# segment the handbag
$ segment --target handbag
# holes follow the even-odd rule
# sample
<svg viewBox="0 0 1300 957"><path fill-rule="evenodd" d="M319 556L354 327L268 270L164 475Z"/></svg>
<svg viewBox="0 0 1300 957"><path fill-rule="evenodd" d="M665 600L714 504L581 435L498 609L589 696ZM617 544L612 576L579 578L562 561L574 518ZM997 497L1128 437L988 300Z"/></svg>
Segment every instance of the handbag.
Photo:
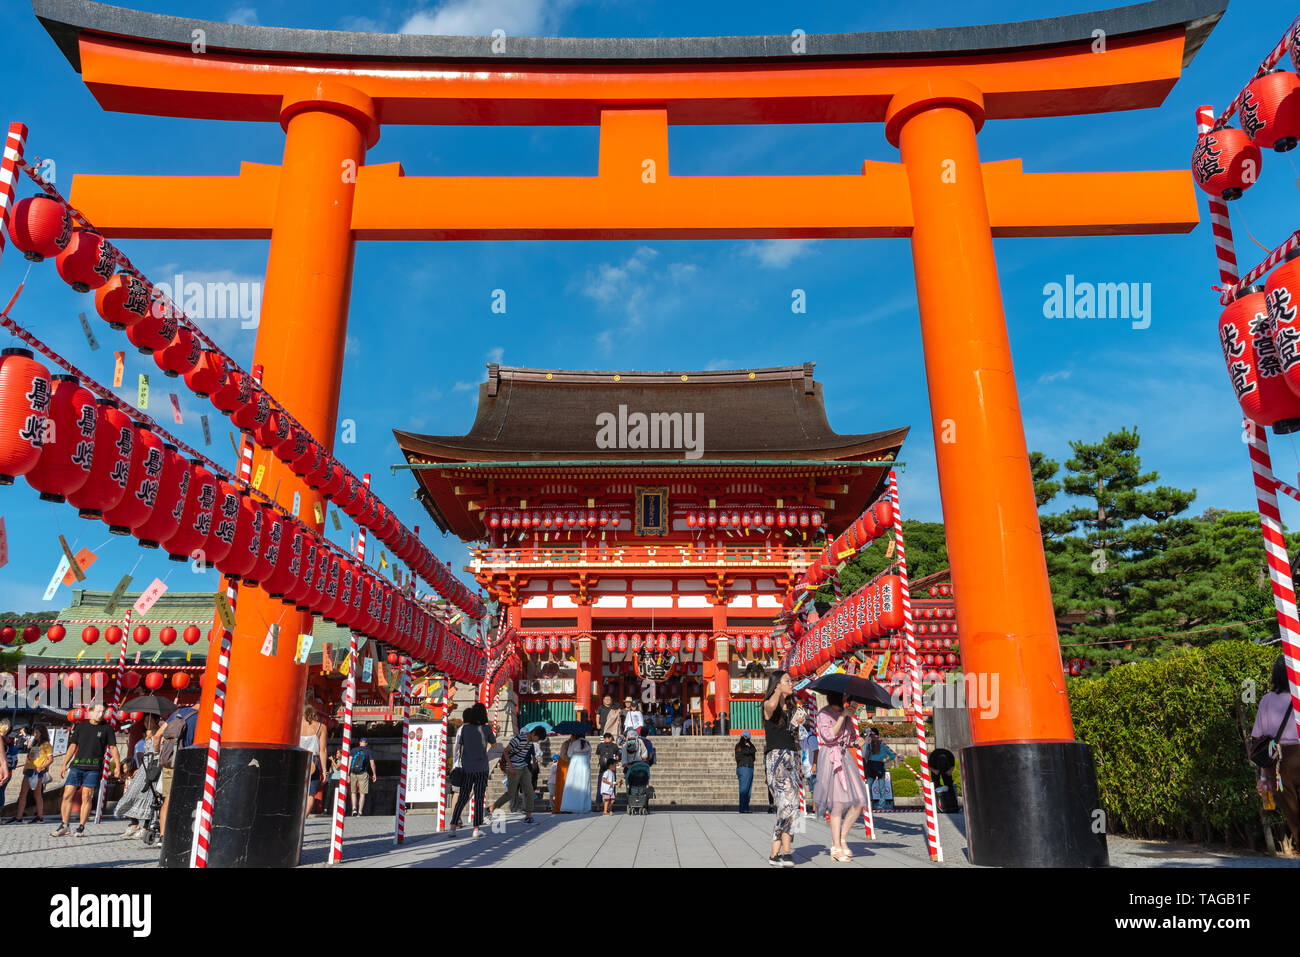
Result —
<svg viewBox="0 0 1300 957"><path fill-rule="evenodd" d="M1291 702L1288 706L1275 734L1271 736L1252 736L1250 743L1249 757L1254 764L1262 769L1270 769L1276 764L1280 756L1280 750L1277 746L1295 705Z"/></svg>
<svg viewBox="0 0 1300 957"><path fill-rule="evenodd" d="M465 783L465 772L461 766L456 766L451 770L448 781L451 787L458 790L464 787Z"/></svg>

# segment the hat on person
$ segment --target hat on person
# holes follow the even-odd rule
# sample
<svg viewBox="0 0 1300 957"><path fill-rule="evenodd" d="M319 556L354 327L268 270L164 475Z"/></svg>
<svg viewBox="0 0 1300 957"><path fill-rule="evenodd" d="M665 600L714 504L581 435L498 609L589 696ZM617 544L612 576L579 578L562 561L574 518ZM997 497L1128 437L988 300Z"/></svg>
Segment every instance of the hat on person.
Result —
<svg viewBox="0 0 1300 957"><path fill-rule="evenodd" d="M360 738L359 743L361 746L365 746L368 744L368 740L364 737Z"/></svg>
<svg viewBox="0 0 1300 957"><path fill-rule="evenodd" d="M749 730L742 730L741 737L748 738L752 736Z"/></svg>

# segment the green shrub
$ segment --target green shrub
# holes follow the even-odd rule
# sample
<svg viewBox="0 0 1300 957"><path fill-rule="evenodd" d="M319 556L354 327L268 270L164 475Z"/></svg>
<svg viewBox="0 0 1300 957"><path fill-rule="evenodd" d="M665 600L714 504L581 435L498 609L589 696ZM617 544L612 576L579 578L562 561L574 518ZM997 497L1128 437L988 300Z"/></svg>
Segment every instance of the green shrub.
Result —
<svg viewBox="0 0 1300 957"><path fill-rule="evenodd" d="M1245 641L1221 641L1203 648L1182 650L1168 657L1116 666L1097 678L1071 678L1067 683L1077 739L1092 745L1102 804L1107 814L1107 830L1142 837L1216 841L1258 847L1263 837L1260 800L1255 788L1256 773L1246 756L1245 741L1254 719L1257 701L1268 689L1269 672L1278 651Z"/></svg>

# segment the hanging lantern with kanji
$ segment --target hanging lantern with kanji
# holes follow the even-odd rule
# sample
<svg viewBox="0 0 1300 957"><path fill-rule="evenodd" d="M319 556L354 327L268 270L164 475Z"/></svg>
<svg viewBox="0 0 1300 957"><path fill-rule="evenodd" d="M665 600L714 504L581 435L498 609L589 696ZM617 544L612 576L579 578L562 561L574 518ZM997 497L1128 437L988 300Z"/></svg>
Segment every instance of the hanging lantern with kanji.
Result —
<svg viewBox="0 0 1300 957"><path fill-rule="evenodd" d="M8 225L8 236L29 261L38 262L49 256L56 256L66 248L73 235L74 225L70 210L63 204L47 196L39 195L21 200L14 206Z"/></svg>
<svg viewBox="0 0 1300 957"><path fill-rule="evenodd" d="M34 359L31 351L21 348L8 348L0 351L0 485L12 485L16 477L25 475L36 466L41 455L51 400L51 380L47 369Z"/></svg>
<svg viewBox="0 0 1300 957"><path fill-rule="evenodd" d="M80 489L89 478L93 460L96 414L94 396L72 375L54 375L42 450L38 461L26 474L26 479L44 501L64 502L67 495Z"/></svg>
<svg viewBox="0 0 1300 957"><path fill-rule="evenodd" d="M129 273L118 272L95 291L95 308L98 315L114 329L121 330L133 326L146 317L150 307L149 287L142 279Z"/></svg>
<svg viewBox="0 0 1300 957"><path fill-rule="evenodd" d="M1192 154L1192 169L1197 185L1212 196L1229 201L1237 199L1257 181L1261 168L1262 156L1260 150L1242 130L1229 127L1209 132L1199 138Z"/></svg>
<svg viewBox="0 0 1300 957"><path fill-rule="evenodd" d="M95 401L96 420L93 442L93 459L87 481L77 490L66 495L66 502L79 510L79 515L84 518L100 518L106 512L117 506L125 495L135 431L131 420L112 399L102 398Z"/></svg>
<svg viewBox="0 0 1300 957"><path fill-rule="evenodd" d="M74 233L66 246L56 255L56 267L60 277L76 291L82 293L97 289L107 283L114 271L114 256L112 248L98 233L90 230L81 230Z"/></svg>
<svg viewBox="0 0 1300 957"><path fill-rule="evenodd" d="M1294 148L1300 135L1300 77L1290 71L1277 69L1251 80L1243 92L1239 113L1242 130L1258 148L1270 148L1278 152L1288 151Z"/></svg>

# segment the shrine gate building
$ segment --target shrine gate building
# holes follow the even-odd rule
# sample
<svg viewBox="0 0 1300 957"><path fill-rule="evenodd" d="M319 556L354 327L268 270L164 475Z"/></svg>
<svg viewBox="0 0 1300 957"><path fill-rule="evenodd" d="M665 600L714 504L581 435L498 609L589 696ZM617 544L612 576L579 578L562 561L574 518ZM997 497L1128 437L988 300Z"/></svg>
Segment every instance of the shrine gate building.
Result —
<svg viewBox="0 0 1300 957"><path fill-rule="evenodd" d="M489 366L473 426L463 437L394 433L418 480L418 497L440 529L477 544L468 568L526 642L526 668L510 692L521 722L591 716L603 693L645 701L670 700L716 730L758 728L762 679L781 657L771 633L783 596L814 556L823 529L838 535L881 491L908 429L843 435L831 430L812 363L767 369L676 372L565 371Z"/></svg>

